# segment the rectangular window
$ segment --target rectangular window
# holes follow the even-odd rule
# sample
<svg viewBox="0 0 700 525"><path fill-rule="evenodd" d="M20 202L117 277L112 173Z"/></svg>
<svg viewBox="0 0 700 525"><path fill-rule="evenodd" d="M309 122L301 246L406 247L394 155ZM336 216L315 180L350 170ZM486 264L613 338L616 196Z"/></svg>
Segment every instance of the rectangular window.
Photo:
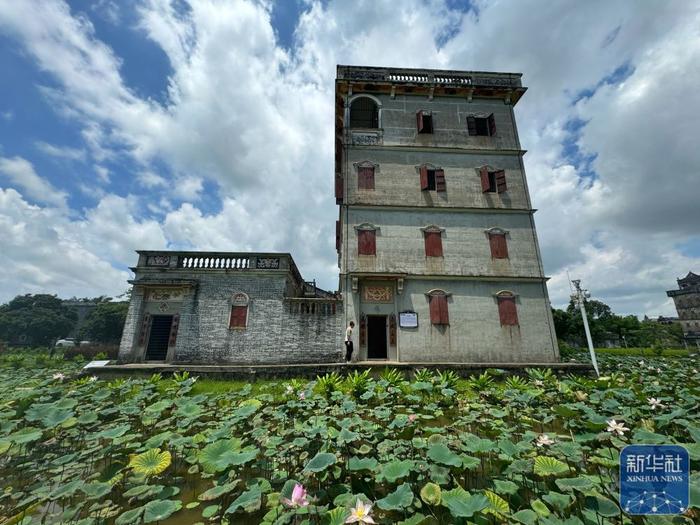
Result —
<svg viewBox="0 0 700 525"><path fill-rule="evenodd" d="M376 232L372 230L358 230L358 255L376 255Z"/></svg>
<svg viewBox="0 0 700 525"><path fill-rule="evenodd" d="M358 189L367 189L371 190L375 189L374 173L375 169L372 165L371 167L358 167Z"/></svg>
<svg viewBox="0 0 700 525"><path fill-rule="evenodd" d="M506 179L504 170L489 171L487 167L480 168L480 172L482 192L502 193L507 191Z"/></svg>
<svg viewBox="0 0 700 525"><path fill-rule="evenodd" d="M342 202L343 196L343 178L337 175L335 177L335 194L336 202L337 204L341 202Z"/></svg>
<svg viewBox="0 0 700 525"><path fill-rule="evenodd" d="M498 303L500 322L501 326L514 326L519 324L518 319L515 298L514 296L498 296Z"/></svg>
<svg viewBox="0 0 700 525"><path fill-rule="evenodd" d="M427 112L419 111L417 114L417 132L420 134L433 134L433 127L432 114Z"/></svg>
<svg viewBox="0 0 700 525"><path fill-rule="evenodd" d="M492 114L486 117L467 116L468 135L472 136L496 136L496 128L494 115Z"/></svg>
<svg viewBox="0 0 700 525"><path fill-rule="evenodd" d="M336 226L335 239L336 251L340 251L341 241L341 223L338 219L338 221L336 221Z"/></svg>
<svg viewBox="0 0 700 525"><path fill-rule="evenodd" d="M491 258L502 259L508 258L508 251L506 237L505 233L490 233L489 236L491 254Z"/></svg>
<svg viewBox="0 0 700 525"><path fill-rule="evenodd" d="M232 306L230 320L229 328L236 328L241 329L246 328L247 324L247 314L248 306Z"/></svg>
<svg viewBox="0 0 700 525"><path fill-rule="evenodd" d="M433 232L431 231L424 232L425 250L426 256L431 257L442 257L443 255L442 245L441 238L441 232L437 231Z"/></svg>
<svg viewBox="0 0 700 525"><path fill-rule="evenodd" d="M444 170L440 169L433 169L422 166L420 169L420 175L421 191L446 191L446 186L445 181Z"/></svg>
<svg viewBox="0 0 700 525"><path fill-rule="evenodd" d="M429 304L431 325L449 325L449 320L447 299L447 295L431 295Z"/></svg>

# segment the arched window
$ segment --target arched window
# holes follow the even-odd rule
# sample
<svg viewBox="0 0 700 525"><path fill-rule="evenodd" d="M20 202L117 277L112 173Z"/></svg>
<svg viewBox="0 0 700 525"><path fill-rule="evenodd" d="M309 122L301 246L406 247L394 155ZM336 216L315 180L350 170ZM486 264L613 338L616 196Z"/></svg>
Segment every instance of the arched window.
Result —
<svg viewBox="0 0 700 525"><path fill-rule="evenodd" d="M429 302L430 320L432 325L449 325L448 303L447 298L452 294L442 290L438 289L434 289L426 293Z"/></svg>
<svg viewBox="0 0 700 525"><path fill-rule="evenodd" d="M231 303L231 311L229 324L229 328L236 329L243 329L247 328L249 299L248 295L242 292L238 292L233 295Z"/></svg>
<svg viewBox="0 0 700 525"><path fill-rule="evenodd" d="M497 293L496 296L498 307L501 326L516 326L519 324L516 305L516 296L513 292L502 290Z"/></svg>
<svg viewBox="0 0 700 525"><path fill-rule="evenodd" d="M496 227L486 230L486 234L488 235L489 239L491 253L491 257L495 259L508 259L508 246L506 237L508 233L507 231Z"/></svg>
<svg viewBox="0 0 700 525"><path fill-rule="evenodd" d="M350 128L370 128L375 129L379 127L379 109L377 103L369 97L359 97L352 102L350 108Z"/></svg>
<svg viewBox="0 0 700 525"><path fill-rule="evenodd" d="M358 255L376 255L376 233L380 228L368 223L363 224L355 227L358 238Z"/></svg>

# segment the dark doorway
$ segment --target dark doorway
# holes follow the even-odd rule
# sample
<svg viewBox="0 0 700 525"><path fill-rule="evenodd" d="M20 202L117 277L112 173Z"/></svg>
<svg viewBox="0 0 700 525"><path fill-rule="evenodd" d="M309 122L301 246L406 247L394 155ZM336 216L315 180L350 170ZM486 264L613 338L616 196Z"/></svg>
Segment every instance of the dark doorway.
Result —
<svg viewBox="0 0 700 525"><path fill-rule="evenodd" d="M165 361L167 354L171 328L173 320L173 315L153 315L152 321L146 353L145 360L150 361Z"/></svg>
<svg viewBox="0 0 700 525"><path fill-rule="evenodd" d="M387 359L387 345L386 316L367 316L368 332L368 359Z"/></svg>

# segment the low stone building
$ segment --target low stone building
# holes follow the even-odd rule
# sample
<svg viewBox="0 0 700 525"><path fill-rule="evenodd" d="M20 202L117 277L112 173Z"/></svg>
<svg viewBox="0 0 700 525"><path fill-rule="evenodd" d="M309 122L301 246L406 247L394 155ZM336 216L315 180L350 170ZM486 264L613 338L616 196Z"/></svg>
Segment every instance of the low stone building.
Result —
<svg viewBox="0 0 700 525"><path fill-rule="evenodd" d="M678 286L678 290L670 290L665 293L673 299L678 314L678 318L682 328L684 338L686 342L700 347L700 276L691 271L683 278L677 279Z"/></svg>
<svg viewBox="0 0 700 525"><path fill-rule="evenodd" d="M131 299L119 352L119 363L154 361L175 363L240 364L269 363L316 363L337 362L342 359L342 302L334 295L317 288L314 283L303 280L291 256L283 253L219 253L205 252L139 251L138 265L131 269L135 274Z"/></svg>

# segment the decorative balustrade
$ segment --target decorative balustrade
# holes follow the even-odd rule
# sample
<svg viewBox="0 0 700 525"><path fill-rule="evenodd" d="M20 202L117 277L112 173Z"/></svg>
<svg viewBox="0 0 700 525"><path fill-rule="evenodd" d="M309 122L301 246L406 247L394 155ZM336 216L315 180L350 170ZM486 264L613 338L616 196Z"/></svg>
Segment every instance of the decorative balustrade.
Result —
<svg viewBox="0 0 700 525"><path fill-rule="evenodd" d="M406 83L418 84L422 83L459 86L485 86L517 88L521 87L521 75L510 73L493 73L420 69L362 67L349 66L337 66L337 78L345 80Z"/></svg>
<svg viewBox="0 0 700 525"><path fill-rule="evenodd" d="M178 257L177 268L194 269L246 269L250 268L250 258L246 256L228 255L215 255L211 256L182 256Z"/></svg>
<svg viewBox="0 0 700 525"><path fill-rule="evenodd" d="M333 316L341 312L341 308L342 300L338 299L320 298L285 298L290 314L301 315Z"/></svg>

